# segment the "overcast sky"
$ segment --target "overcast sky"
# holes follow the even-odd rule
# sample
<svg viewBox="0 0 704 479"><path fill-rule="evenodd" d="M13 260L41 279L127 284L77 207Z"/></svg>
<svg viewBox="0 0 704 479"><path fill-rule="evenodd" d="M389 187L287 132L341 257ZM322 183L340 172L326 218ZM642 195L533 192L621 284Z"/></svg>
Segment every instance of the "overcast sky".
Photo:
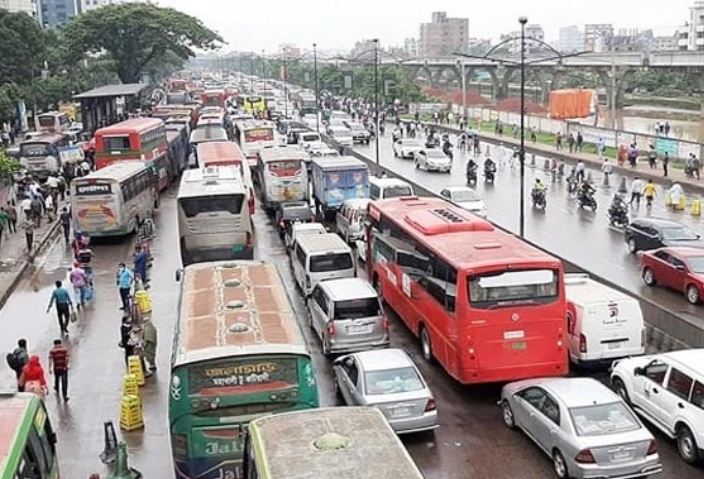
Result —
<svg viewBox="0 0 704 479"><path fill-rule="evenodd" d="M431 1L405 0L220 0L157 0L161 6L170 6L200 18L206 25L218 31L228 43L224 50L255 51L276 51L281 43L292 43L308 49L314 41L323 49L350 49L358 39L378 37L384 46L401 44L406 37L419 37L419 23L430 21L431 11L446 11L450 17L469 17L470 37L498 39L499 34L518 29L517 17L525 14L531 23L540 23L546 31L546 41L557 40L559 28L568 25L590 23L613 23L615 28L652 28L655 35L670 34L687 20L693 0L506 0L482 1L439 0Z"/></svg>

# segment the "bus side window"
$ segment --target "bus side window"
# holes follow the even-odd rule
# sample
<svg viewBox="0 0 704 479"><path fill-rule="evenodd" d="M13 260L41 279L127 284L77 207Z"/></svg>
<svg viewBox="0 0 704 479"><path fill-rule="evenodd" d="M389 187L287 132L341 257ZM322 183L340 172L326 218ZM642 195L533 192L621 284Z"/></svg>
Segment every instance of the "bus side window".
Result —
<svg viewBox="0 0 704 479"><path fill-rule="evenodd" d="M25 448L22 459L17 472L16 479L42 479L42 477L39 463L30 443L28 442Z"/></svg>

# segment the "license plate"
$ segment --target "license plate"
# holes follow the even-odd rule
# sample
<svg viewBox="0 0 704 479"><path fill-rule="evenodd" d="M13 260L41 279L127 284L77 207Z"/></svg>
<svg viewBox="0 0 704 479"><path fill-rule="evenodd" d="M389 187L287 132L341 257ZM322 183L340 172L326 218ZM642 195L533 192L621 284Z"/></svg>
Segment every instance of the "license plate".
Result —
<svg viewBox="0 0 704 479"><path fill-rule="evenodd" d="M371 332L371 326L363 325L361 326L348 326L347 329L348 334L357 335L363 334L367 334Z"/></svg>
<svg viewBox="0 0 704 479"><path fill-rule="evenodd" d="M410 408L406 407L398 407L391 410L391 416L394 417L401 417L408 416L410 413Z"/></svg>
<svg viewBox="0 0 704 479"><path fill-rule="evenodd" d="M242 245L236 245L231 248L234 253L238 253L243 251L244 250L244 246Z"/></svg>
<svg viewBox="0 0 704 479"><path fill-rule="evenodd" d="M511 349L516 350L525 350L526 348L526 343L522 341L520 342L515 342L511 343Z"/></svg>
<svg viewBox="0 0 704 479"><path fill-rule="evenodd" d="M619 451L621 452L616 452L611 454L612 460L617 461L623 461L628 460L632 458L632 453L629 451Z"/></svg>
<svg viewBox="0 0 704 479"><path fill-rule="evenodd" d="M609 349L617 349L621 348L621 343L619 342L610 342L612 343L607 343L608 350Z"/></svg>

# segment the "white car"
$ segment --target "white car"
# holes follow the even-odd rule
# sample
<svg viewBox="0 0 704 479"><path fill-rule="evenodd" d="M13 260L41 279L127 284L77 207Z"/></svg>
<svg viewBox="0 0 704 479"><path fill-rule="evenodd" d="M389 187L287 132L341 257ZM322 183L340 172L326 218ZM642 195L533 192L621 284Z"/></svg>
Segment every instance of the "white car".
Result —
<svg viewBox="0 0 704 479"><path fill-rule="evenodd" d="M477 191L472 188L464 186L451 186L441 190L440 195L458 206L479 216L486 217L487 214L485 201Z"/></svg>
<svg viewBox="0 0 704 479"><path fill-rule="evenodd" d="M450 173L452 166L452 160L441 149L424 149L414 154L414 158L416 170L422 168L428 171L434 171Z"/></svg>
<svg viewBox="0 0 704 479"><path fill-rule="evenodd" d="M614 389L637 412L669 437L676 440L680 456L687 463L696 465L704 456L704 349L687 349L614 361L610 380Z"/></svg>
<svg viewBox="0 0 704 479"><path fill-rule="evenodd" d="M416 153L422 151L424 148L424 144L420 140L412 139L400 139L393 143L393 151L395 157L399 157L403 159L413 159Z"/></svg>
<svg viewBox="0 0 704 479"><path fill-rule="evenodd" d="M332 125L328 127L327 131L327 135L329 136L339 144L343 146L347 146L352 147L354 143L352 133L350 129L341 124L339 125Z"/></svg>

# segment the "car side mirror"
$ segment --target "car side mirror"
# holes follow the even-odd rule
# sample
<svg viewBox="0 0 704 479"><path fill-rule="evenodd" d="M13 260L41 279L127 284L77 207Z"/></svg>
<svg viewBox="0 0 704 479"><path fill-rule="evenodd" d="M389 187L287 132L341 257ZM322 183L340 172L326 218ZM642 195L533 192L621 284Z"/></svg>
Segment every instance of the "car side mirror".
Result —
<svg viewBox="0 0 704 479"><path fill-rule="evenodd" d="M645 374L645 369L641 367L636 367L634 370L634 376L644 376Z"/></svg>

